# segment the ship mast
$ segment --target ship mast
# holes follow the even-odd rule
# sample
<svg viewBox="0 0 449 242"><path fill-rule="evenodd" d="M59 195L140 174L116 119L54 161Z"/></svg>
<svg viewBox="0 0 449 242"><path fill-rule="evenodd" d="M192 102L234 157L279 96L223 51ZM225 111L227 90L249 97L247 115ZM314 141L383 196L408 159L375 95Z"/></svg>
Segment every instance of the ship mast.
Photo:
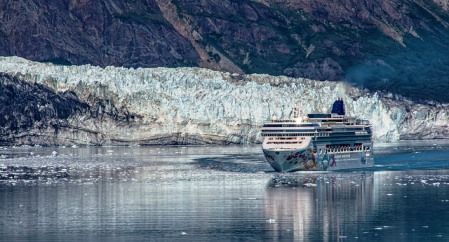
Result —
<svg viewBox="0 0 449 242"><path fill-rule="evenodd" d="M300 117L299 106L298 104L297 106L293 108L293 119L294 119L296 123L300 123L302 122L302 118Z"/></svg>

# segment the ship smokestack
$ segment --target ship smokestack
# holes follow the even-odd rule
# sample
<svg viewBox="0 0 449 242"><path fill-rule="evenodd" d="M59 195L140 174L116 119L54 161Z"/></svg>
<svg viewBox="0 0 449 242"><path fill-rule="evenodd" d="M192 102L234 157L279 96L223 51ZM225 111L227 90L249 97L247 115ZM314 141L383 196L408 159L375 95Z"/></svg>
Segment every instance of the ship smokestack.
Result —
<svg viewBox="0 0 449 242"><path fill-rule="evenodd" d="M331 113L341 115L345 115L345 110L344 103L342 98L338 98L333 104Z"/></svg>

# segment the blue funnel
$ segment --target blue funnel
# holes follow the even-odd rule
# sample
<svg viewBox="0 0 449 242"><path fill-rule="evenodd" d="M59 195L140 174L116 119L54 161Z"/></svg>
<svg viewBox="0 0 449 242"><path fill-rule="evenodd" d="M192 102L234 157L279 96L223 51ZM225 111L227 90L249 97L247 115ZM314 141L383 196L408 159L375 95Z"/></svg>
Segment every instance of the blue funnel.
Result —
<svg viewBox="0 0 449 242"><path fill-rule="evenodd" d="M344 103L342 99L337 99L333 104L331 113L341 115L345 115L345 110Z"/></svg>

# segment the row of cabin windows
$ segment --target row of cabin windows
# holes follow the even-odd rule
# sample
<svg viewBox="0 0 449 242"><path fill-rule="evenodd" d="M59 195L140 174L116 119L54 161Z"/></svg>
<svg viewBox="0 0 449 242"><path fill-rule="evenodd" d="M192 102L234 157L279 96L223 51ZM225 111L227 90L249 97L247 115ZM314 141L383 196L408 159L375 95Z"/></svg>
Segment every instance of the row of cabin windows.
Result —
<svg viewBox="0 0 449 242"><path fill-rule="evenodd" d="M292 142L284 141L278 141L280 142L276 141L270 141L266 143L269 144L301 144L304 142L300 141L290 141Z"/></svg>
<svg viewBox="0 0 449 242"><path fill-rule="evenodd" d="M263 127L317 127L320 125L318 124L267 124L263 125Z"/></svg>
<svg viewBox="0 0 449 242"><path fill-rule="evenodd" d="M334 153L335 152L340 152L357 151L368 151L370 150L370 146L358 146L352 147L346 146L342 146L340 147L330 147L325 149L321 149L318 151L322 152L322 150L326 150L326 152Z"/></svg>
<svg viewBox="0 0 449 242"><path fill-rule="evenodd" d="M289 134L262 134L262 136L315 136L315 134L311 133L309 134L305 133L297 134L299 133L294 134L296 133L293 133Z"/></svg>
<svg viewBox="0 0 449 242"><path fill-rule="evenodd" d="M331 136L329 135L333 133L284 133L270 134L271 133L266 134L262 133L262 136L314 136L316 135L318 137L329 137ZM358 133L356 134L352 133L348 133L348 135L355 135L353 136L360 135L367 135L368 133L366 132L364 133ZM334 132L333 134L335 134Z"/></svg>
<svg viewBox="0 0 449 242"><path fill-rule="evenodd" d="M272 131L281 132L336 132L363 131L367 130L366 128L360 127L356 127L354 128L335 128L329 129L331 128L323 129L325 128L321 129L262 129L262 132L274 132Z"/></svg>
<svg viewBox="0 0 449 242"><path fill-rule="evenodd" d="M269 140L295 140L299 139L301 140L305 140L305 137L281 137L277 138L269 138Z"/></svg>

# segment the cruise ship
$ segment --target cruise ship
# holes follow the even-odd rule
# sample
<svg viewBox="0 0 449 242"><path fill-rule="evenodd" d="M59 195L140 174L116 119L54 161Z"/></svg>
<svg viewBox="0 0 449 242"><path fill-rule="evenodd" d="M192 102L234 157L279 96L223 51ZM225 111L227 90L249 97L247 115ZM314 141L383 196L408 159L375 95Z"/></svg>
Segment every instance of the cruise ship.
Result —
<svg viewBox="0 0 449 242"><path fill-rule="evenodd" d="M363 168L373 166L373 156L372 129L369 121L346 116L344 103L342 99L339 99L334 102L331 113L317 113L309 114L304 119L298 116L298 110L294 110L293 119L285 120L273 120L264 124L262 130L263 142L262 147L265 158L276 171L283 172L289 172L307 170L329 170Z"/></svg>

